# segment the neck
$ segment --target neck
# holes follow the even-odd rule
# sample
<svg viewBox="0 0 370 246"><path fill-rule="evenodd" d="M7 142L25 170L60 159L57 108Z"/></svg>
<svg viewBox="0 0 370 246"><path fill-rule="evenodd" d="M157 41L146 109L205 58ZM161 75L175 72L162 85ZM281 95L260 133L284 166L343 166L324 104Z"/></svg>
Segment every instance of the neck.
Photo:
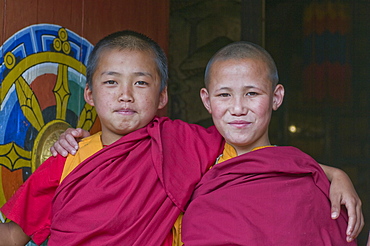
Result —
<svg viewBox="0 0 370 246"><path fill-rule="evenodd" d="M104 131L102 131L101 140L103 145L106 146L107 146L115 142L120 139L123 135L111 134L104 134Z"/></svg>
<svg viewBox="0 0 370 246"><path fill-rule="evenodd" d="M246 153L250 152L259 148L262 148L267 146L271 146L270 142L268 141L266 142L265 142L257 144L253 144L245 146L238 146L231 143L227 143L229 144L235 149L238 156Z"/></svg>

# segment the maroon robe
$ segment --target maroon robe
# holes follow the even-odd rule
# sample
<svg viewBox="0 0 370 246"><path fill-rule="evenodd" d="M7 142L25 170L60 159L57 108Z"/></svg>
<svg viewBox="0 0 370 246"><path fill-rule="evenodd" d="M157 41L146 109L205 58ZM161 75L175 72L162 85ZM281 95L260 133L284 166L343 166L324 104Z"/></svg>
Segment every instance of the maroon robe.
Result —
<svg viewBox="0 0 370 246"><path fill-rule="evenodd" d="M356 245L355 241L351 243L346 242L347 215L343 210L337 220L330 219L331 207L329 199L329 182L325 174L318 164L310 157L294 147L270 147L248 153L218 164L205 174L195 190L189 206L186 210L183 220L182 229L182 238L185 246L222 245L279 245L283 246L310 245L314 246L325 245Z"/></svg>
<svg viewBox="0 0 370 246"><path fill-rule="evenodd" d="M53 202L52 215L51 234L48 245L110 245L149 245L158 246L164 241L180 212L184 210L195 186L206 171L222 150L222 139L214 127L207 130L197 125L190 125L179 120L173 121L166 118L157 118L147 126L129 134L88 158L73 170L63 181L57 189Z"/></svg>
<svg viewBox="0 0 370 246"><path fill-rule="evenodd" d="M94 154L83 162L65 178L59 186L65 160L63 156L51 157L41 165L19 189L16 194L0 209L6 216L21 226L25 233L31 237L37 244L41 244L50 234L51 225L51 237L48 245L150 245L157 246L163 243L179 213L184 209L196 184L204 173L222 151L222 138L214 127L207 130L196 125L190 125L178 120L172 121L167 118L155 118L149 125L123 137L115 143ZM52 201L56 193L52 219Z"/></svg>

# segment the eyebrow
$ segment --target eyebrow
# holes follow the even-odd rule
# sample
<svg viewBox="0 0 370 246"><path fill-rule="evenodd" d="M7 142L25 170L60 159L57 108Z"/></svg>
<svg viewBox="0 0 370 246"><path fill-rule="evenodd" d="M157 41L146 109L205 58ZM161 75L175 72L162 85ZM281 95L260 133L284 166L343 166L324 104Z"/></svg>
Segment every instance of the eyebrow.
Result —
<svg viewBox="0 0 370 246"><path fill-rule="evenodd" d="M104 71L100 74L103 75L112 75L114 76L121 75L121 73L113 71ZM152 74L148 72L134 72L133 74L137 76L148 76L152 78L153 78Z"/></svg>
<svg viewBox="0 0 370 246"><path fill-rule="evenodd" d="M231 88L229 87L221 87L217 89L216 90L216 91L223 90L228 90Z"/></svg>
<svg viewBox="0 0 370 246"><path fill-rule="evenodd" d="M135 72L133 73L137 76L148 76L152 78L153 78L152 74L148 72Z"/></svg>
<svg viewBox="0 0 370 246"><path fill-rule="evenodd" d="M232 87L228 87L224 86L225 87L221 87L217 89L217 91L220 90L230 90L231 88ZM242 88L248 89L252 89L257 88L259 87L253 86L245 86Z"/></svg>
<svg viewBox="0 0 370 246"><path fill-rule="evenodd" d="M120 73L112 71L104 71L99 75L120 75Z"/></svg>

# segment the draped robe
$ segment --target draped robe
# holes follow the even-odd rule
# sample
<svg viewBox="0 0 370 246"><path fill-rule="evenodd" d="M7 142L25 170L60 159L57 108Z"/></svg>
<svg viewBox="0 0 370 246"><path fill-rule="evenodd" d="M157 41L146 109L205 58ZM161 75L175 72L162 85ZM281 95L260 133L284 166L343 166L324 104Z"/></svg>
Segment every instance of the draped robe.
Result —
<svg viewBox="0 0 370 246"><path fill-rule="evenodd" d="M244 154L216 165L205 174L196 188L183 218L182 229L182 239L185 246L224 245L310 245L314 246L323 245L355 245L355 242L346 243L347 214L342 210L337 220L330 219L331 209L329 198L329 182L325 174L318 164L309 156L294 147L269 147Z"/></svg>
<svg viewBox="0 0 370 246"><path fill-rule="evenodd" d="M178 120L172 121L164 117L155 119L145 127L124 136L119 140L96 153L84 161L65 177L59 186L54 186L50 188L54 194L40 204L26 194L16 195L25 199L13 202L11 214L17 214L18 218L27 213L33 213L33 218L37 218L38 214L51 214L50 236L48 245L159 245L163 242L180 212L184 210L195 186L205 172L222 150L223 141L214 126L206 130L200 126L188 124ZM26 182L21 190L37 190L37 178ZM34 210L30 211L24 203L26 201L33 205ZM36 173L35 177L41 177Z"/></svg>

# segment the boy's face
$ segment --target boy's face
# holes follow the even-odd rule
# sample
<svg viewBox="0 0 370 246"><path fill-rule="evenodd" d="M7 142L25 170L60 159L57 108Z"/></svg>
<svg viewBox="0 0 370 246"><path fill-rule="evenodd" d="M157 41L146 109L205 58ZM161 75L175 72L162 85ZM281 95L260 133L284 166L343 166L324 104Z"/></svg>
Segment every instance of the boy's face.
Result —
<svg viewBox="0 0 370 246"><path fill-rule="evenodd" d="M218 130L228 143L234 147L239 155L251 151L253 148L270 144L268 136L268 126L270 121L272 110L276 110L281 104L284 96L284 88L278 84L274 90L268 76L268 69L264 62L256 59L218 60L211 66L209 87L207 91L204 87L201 91L201 97L204 104L207 109L212 115L214 123Z"/></svg>
<svg viewBox="0 0 370 246"><path fill-rule="evenodd" d="M153 56L149 52L111 49L108 49L101 52L97 68L93 75L92 90L85 88L85 98L86 102L95 107L101 123L103 132L102 137L103 144L110 144L117 140L122 136L145 126L151 121L156 114L157 110L163 108L167 103L167 90L160 91L160 77L157 71L157 67Z"/></svg>

